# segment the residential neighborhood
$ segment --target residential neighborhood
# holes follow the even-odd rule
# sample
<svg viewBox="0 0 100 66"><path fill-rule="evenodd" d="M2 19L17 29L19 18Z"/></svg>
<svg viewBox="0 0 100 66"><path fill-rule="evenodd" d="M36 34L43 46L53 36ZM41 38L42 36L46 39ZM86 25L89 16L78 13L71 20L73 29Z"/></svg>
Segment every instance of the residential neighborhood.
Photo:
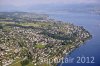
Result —
<svg viewBox="0 0 100 66"><path fill-rule="evenodd" d="M44 63L45 65L46 66L53 66L58 64L56 63L55 64L56 59L60 59L64 57L64 56L68 54L73 50L78 47L82 44L87 40L92 37L90 33L81 26L76 26L70 23L66 23L58 21L51 19L49 20L46 16L45 19L39 20L37 19L39 18L32 18L34 17L29 15L31 14L26 15L26 16L21 13L11 13L9 14L8 12L7 15L5 13L0 13L3 17L0 16L0 66L16 66L16 64L21 64L23 66L23 65L27 66L30 62L33 66L43 66ZM47 61L49 59L55 60L51 63ZM16 17L19 16L18 14L22 14L23 17L18 18ZM27 20L24 17L28 17L26 18L32 21L27 22ZM13 15L15 16L11 17ZM14 20L15 18L17 19L15 20ZM42 61L45 60L47 60L46 61ZM61 61L57 62L59 63ZM26 20L25 22L23 21ZM44 16L43 17L44 19Z"/></svg>

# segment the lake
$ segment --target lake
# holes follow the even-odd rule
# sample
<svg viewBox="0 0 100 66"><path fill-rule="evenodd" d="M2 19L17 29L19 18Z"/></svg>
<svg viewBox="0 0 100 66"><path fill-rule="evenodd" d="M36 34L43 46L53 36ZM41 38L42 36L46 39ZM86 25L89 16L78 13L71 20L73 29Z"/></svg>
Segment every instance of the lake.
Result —
<svg viewBox="0 0 100 66"><path fill-rule="evenodd" d="M48 13L51 19L52 18L58 20L64 21L65 22L69 22L79 26L82 26L91 33L93 37L91 37L93 38L85 42L85 44L84 44L78 48L73 51L68 57L64 57L67 58L71 57L75 59L73 63L59 63L58 66L100 66L100 15L87 13L76 13L72 12L74 13L70 12L72 13ZM90 59L88 59L92 61L91 57L94 57L94 62L96 63L76 63L78 55L80 57L84 57L82 56L87 57L91 58Z"/></svg>

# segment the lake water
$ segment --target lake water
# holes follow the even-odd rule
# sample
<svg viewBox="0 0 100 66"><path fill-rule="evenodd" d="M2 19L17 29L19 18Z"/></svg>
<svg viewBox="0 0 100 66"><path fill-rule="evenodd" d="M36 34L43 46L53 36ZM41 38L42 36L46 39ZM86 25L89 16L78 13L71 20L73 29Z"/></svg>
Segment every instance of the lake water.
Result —
<svg viewBox="0 0 100 66"><path fill-rule="evenodd" d="M75 60L78 56L80 57L84 57L82 56L86 57L90 57L88 58L93 57L94 57L94 62L96 63L76 63L76 60L73 61L75 62L71 63L59 63L58 66L100 66L100 15L95 14L81 13L56 13L58 14L54 13L50 13L52 14L49 14L50 18L56 19L59 20L66 22L74 23L75 25L82 26L92 34L93 38L92 39L85 42L85 44L74 50L69 56L69 57L73 58L75 58ZM67 58L68 58L68 57L64 57Z"/></svg>

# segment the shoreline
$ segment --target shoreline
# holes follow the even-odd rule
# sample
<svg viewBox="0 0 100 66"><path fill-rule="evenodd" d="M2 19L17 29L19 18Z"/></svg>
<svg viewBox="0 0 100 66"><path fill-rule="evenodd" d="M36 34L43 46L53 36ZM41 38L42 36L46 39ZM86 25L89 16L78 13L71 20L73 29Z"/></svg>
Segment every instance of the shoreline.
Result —
<svg viewBox="0 0 100 66"><path fill-rule="evenodd" d="M89 39L82 43L79 43L79 45L76 45L78 46L73 48L66 54L65 54L63 58L65 58L63 60L67 57L68 59L68 55L69 57L71 53L75 50L81 46L85 44L85 42L89 41L90 39L91 41L91 36ZM58 62L57 65L56 66L57 66L62 66L63 63L60 62L60 64L61 65L58 65L59 64Z"/></svg>

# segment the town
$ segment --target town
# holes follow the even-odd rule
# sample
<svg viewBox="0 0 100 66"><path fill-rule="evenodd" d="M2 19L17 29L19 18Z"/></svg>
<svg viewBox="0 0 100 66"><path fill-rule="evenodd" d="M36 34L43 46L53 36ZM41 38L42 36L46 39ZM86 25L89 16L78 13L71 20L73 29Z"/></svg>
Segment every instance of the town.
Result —
<svg viewBox="0 0 100 66"><path fill-rule="evenodd" d="M62 58L66 55L67 55L76 48L83 44L84 42L92 37L92 35L86 30L81 26L77 26L73 24L68 23L60 21L57 21L53 19L49 19L48 16L49 15L39 14L41 15L37 14L24 12L0 12L0 66L55 66L58 64L54 62L56 61L54 60ZM42 59L52 59L55 61L51 63L45 62L43 62Z"/></svg>

